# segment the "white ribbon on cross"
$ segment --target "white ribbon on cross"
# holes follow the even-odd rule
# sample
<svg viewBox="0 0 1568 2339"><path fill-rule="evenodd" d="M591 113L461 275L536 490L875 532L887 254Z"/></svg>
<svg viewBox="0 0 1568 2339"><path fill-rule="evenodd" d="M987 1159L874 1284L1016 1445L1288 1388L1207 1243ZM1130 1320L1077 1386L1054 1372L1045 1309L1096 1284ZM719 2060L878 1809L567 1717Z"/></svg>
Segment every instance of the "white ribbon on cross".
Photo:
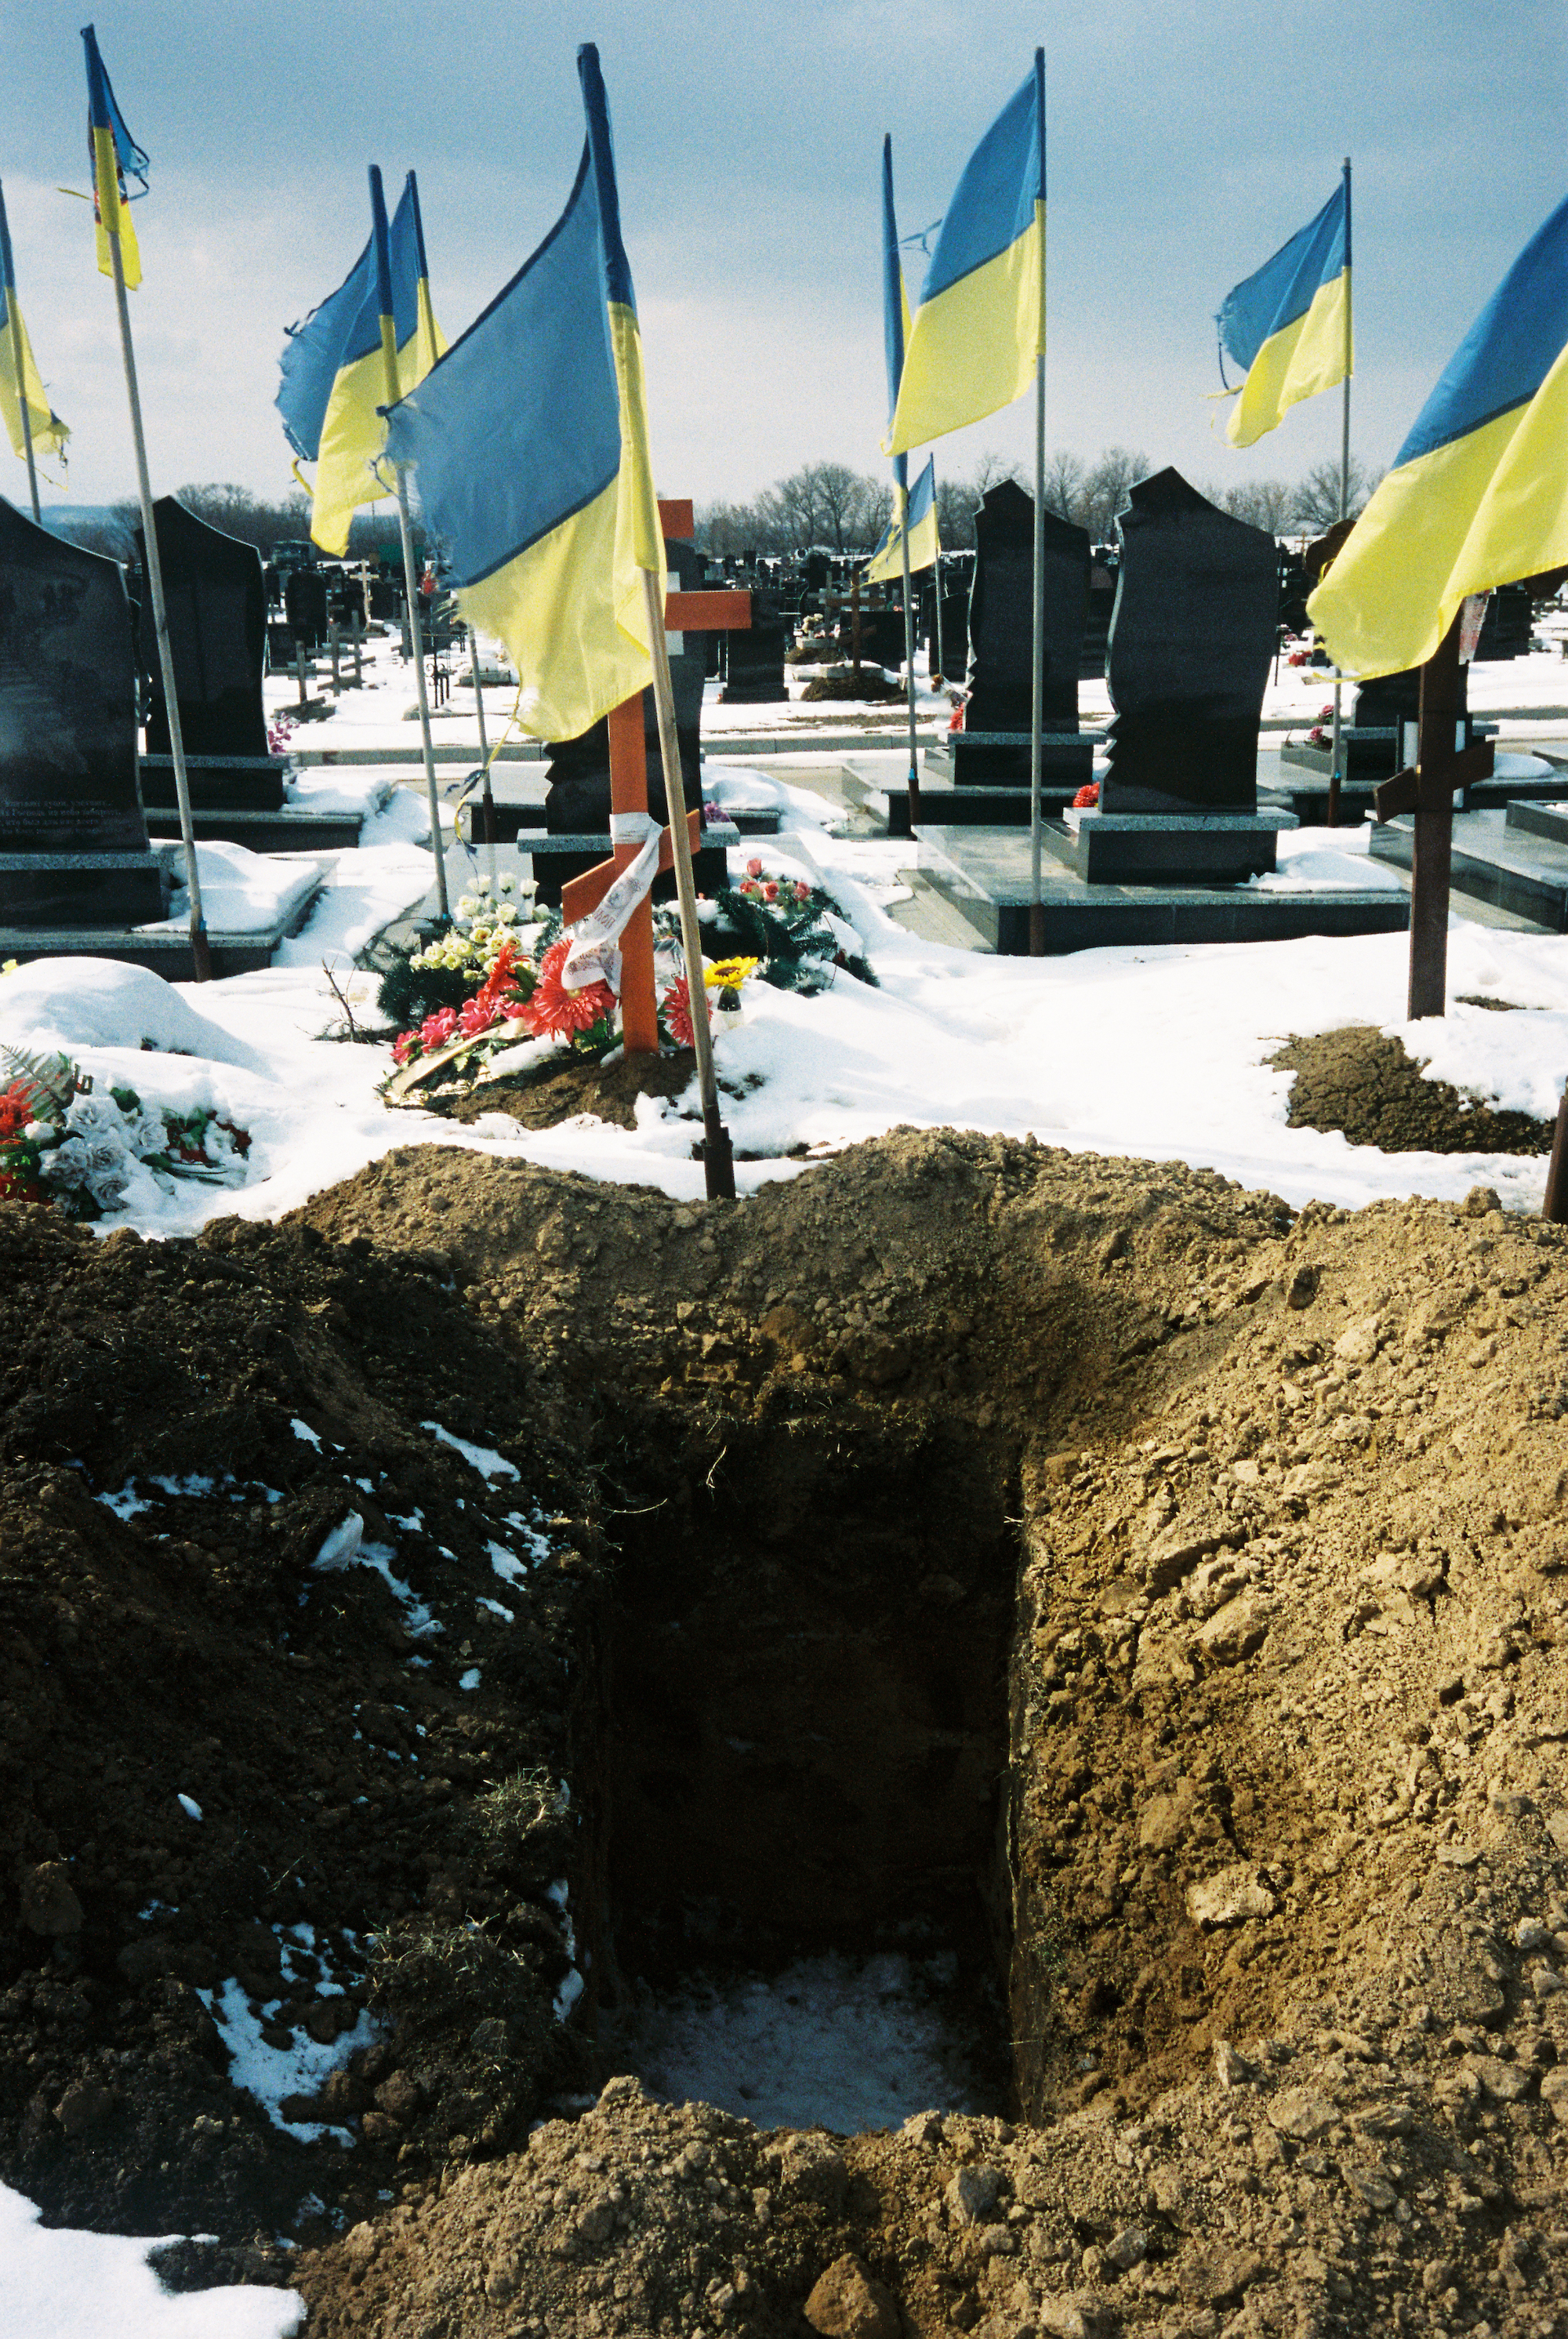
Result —
<svg viewBox="0 0 1568 2339"><path fill-rule="evenodd" d="M619 936L633 913L650 891L657 872L662 828L645 812L611 813L610 834L613 845L643 840L636 858L616 875L597 906L576 923L572 943L559 976L564 989L579 990L603 980L618 994L620 980Z"/></svg>

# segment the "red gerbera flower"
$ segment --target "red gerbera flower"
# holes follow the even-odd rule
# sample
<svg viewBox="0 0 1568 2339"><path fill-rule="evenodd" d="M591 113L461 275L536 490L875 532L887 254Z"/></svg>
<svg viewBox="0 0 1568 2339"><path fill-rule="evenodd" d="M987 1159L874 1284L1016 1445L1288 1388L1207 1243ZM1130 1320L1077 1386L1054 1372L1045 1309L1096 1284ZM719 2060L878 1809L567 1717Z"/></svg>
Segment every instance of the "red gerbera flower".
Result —
<svg viewBox="0 0 1568 2339"><path fill-rule="evenodd" d="M520 1020L538 1036L567 1036L584 1031L615 1012L615 992L602 980L581 990L567 990L559 976L571 944L565 936L548 948L541 961L536 988L520 1012Z"/></svg>
<svg viewBox="0 0 1568 2339"><path fill-rule="evenodd" d="M685 976L676 979L664 995L663 1012L671 1036L678 1046L690 1046L694 1044L695 1036L690 1007L689 987ZM711 1006L705 988L704 1003L711 1023Z"/></svg>

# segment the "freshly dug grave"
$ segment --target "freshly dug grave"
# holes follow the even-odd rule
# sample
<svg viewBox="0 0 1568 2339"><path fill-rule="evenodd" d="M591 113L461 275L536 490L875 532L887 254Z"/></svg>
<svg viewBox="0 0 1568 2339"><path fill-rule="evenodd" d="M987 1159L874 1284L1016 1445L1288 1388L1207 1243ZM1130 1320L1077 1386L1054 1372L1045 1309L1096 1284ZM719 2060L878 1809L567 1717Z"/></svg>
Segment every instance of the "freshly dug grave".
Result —
<svg viewBox="0 0 1568 2339"><path fill-rule="evenodd" d="M27 1728L38 1673L15 1677L7 1800L20 1883L60 1860L86 1914L74 1933L0 1937L17 1977L1 2174L108 2223L132 2176L143 2231L199 2217L235 2246L308 2188L358 2222L289 2262L319 2331L441 2339L520 2333L1104 2332L1549 2331L1564 2295L1557 2106L1568 2110L1563 1587L1568 1570L1568 1259L1559 1230L1503 1217L1491 1199L1301 1213L1178 1167L1090 1160L976 1137L902 1131L724 1210L426 1147L404 1149L277 1230L215 1229L200 1246L100 1245L29 1216L3 1450L27 1565L7 1535L0 1596L50 1666L51 1728ZM1007 1993L1018 2123L928 2116L892 2137L767 2133L704 2107L657 2107L621 2078L577 2118L560 2116L592 2048L572 2040L704 1900L719 1908L704 1951L757 1961L935 1909ZM318 1925L445 1929L339 2092L352 2148L291 2143L229 2087L176 1971L132 1986L116 1961L134 1917L76 1871L143 1869L228 1972L231 1909L273 1922L275 1867L303 1852ZM340 1721L390 1599L365 1569L363 1606L319 1615L311 1553L367 1476L399 1567L470 1650L389 1651L375 1695L411 1754L380 1870L361 1851L356 1779L386 1776ZM138 1471L229 1470L269 1485L184 1573L84 1493ZM529 1681L438 1595L519 1506L556 1521L527 1591L538 1643ZM147 1747L196 1801L246 1794L280 1841L231 1882L155 1823ZM142 1627L128 1667L96 1618L135 1569L169 1581L164 1632L199 1643L177 1677ZM527 1768L572 1789L497 1860L484 1830L485 1790ZM222 1658L237 1777L189 1769L206 1673ZM478 1999L450 1969L467 1919L520 1958ZM74 2135L54 2094L86 2062L122 2090L97 2131ZM172 2164L198 2099L225 2135L227 2189ZM508 1454L522 1478L488 1484L418 1426L431 1417ZM80 1742L130 1772L139 1801L91 1769L73 1801L50 1801ZM317 1506L279 1567L262 1518L311 1494ZM334 1766L325 1808L300 1809L303 1749ZM552 2008L571 1956L588 1984L568 2025ZM78 1682L60 1600L94 1658ZM577 1947L562 1934L551 1880L567 1881ZM72 1956L99 1987L68 2011ZM404 1539L416 1500L434 1549Z"/></svg>
<svg viewBox="0 0 1568 2339"><path fill-rule="evenodd" d="M863 663L860 668L846 666L827 669L804 685L800 694L803 701L846 700L865 703L888 703L906 697L905 686L876 666Z"/></svg>
<svg viewBox="0 0 1568 2339"><path fill-rule="evenodd" d="M1287 1115L1290 1126L1344 1132L1349 1141L1391 1151L1550 1153L1554 1125L1521 1112L1494 1110L1463 1094L1450 1083L1427 1079L1399 1041L1372 1026L1351 1026L1308 1037L1295 1037L1268 1061L1295 1072Z"/></svg>

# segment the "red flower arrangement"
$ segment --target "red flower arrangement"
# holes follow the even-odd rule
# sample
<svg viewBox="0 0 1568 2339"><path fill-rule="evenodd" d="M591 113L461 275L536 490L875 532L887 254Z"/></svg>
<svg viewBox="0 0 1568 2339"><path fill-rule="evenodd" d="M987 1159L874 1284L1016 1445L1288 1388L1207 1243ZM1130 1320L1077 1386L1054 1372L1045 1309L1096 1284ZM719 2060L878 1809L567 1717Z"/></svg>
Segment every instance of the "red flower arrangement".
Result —
<svg viewBox="0 0 1568 2339"><path fill-rule="evenodd" d="M1098 782L1091 781L1080 788L1072 798L1072 807L1076 809L1087 809L1098 807L1100 800L1100 785Z"/></svg>
<svg viewBox="0 0 1568 2339"><path fill-rule="evenodd" d="M565 936L550 946L540 962L537 980L530 998L519 1008L520 1020L537 1036L571 1036L615 1015L616 996L608 985L601 981L580 990L568 990L560 980L561 971L571 945Z"/></svg>

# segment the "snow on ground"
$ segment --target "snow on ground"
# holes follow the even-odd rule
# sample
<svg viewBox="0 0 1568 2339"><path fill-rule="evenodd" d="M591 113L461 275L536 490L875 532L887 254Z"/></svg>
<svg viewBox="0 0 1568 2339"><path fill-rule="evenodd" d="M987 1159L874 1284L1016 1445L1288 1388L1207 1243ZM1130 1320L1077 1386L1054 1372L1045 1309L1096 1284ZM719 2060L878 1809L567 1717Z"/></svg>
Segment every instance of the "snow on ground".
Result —
<svg viewBox="0 0 1568 2339"><path fill-rule="evenodd" d="M176 2295L165 2291L146 2258L164 2237L133 2237L43 2228L38 2211L20 2195L0 2184L0 2289L5 2331L32 2339L289 2339L302 2328L306 2309L297 2292L239 2285Z"/></svg>
<svg viewBox="0 0 1568 2339"><path fill-rule="evenodd" d="M736 857L827 884L858 931L881 987L841 977L814 1000L750 983L744 1021L716 1037L726 1120L737 1150L765 1158L736 1165L742 1192L802 1170L791 1147L828 1151L901 1124L966 1126L1084 1150L1182 1160L1302 1204L1316 1197L1348 1206L1409 1192L1454 1198L1487 1182L1514 1209L1539 1208L1545 1164L1530 1157L1382 1153L1285 1122L1289 1077L1266 1061L1287 1036L1362 1021L1395 1033L1441 1077L1496 1104L1550 1118L1568 1073L1568 940L1451 923L1449 1015L1412 1028L1402 1021L1408 951L1404 934L1228 946L1104 949L1033 962L949 947L912 934L892 919L907 843L835 839L825 798L732 765L724 783L782 811L784 833L744 844ZM102 1083L132 1083L148 1104L213 1110L252 1133L248 1183L239 1189L138 1181L104 1230L128 1220L151 1233L188 1232L215 1214L275 1217L399 1144L450 1143L694 1198L704 1190L686 1100L644 1100L633 1130L582 1117L535 1133L495 1114L465 1127L419 1110L387 1111L377 1091L390 1066L384 1050L320 1039L340 1015L320 962L333 961L362 1019L375 1021L373 979L347 972L352 950L423 886L419 800L402 789L380 815L396 840L340 856L314 920L268 970L198 987L98 962L43 962L0 981L0 1041L33 1050L64 1047ZM1284 833L1278 882L1391 883L1366 859L1366 831ZM1539 1012L1500 1016L1461 1002L1473 992Z"/></svg>
<svg viewBox="0 0 1568 2339"><path fill-rule="evenodd" d="M860 1959L832 1954L801 1960L772 1978L751 1977L646 1999L635 2011L608 2024L609 2043L638 2073L648 2093L668 2101L704 2100L765 2128L823 2127L844 2135L895 2127L922 2109L978 2113L993 2111L950 2028L939 1994L952 1981L949 1959L885 1953Z"/></svg>

